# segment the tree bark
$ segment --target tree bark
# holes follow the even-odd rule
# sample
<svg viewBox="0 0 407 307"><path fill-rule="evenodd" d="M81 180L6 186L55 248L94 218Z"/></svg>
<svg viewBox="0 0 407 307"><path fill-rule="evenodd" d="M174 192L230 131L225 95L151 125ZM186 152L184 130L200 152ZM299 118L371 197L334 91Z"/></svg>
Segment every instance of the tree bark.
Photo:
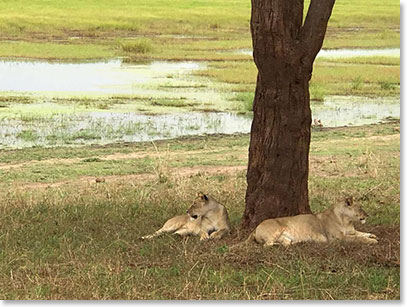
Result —
<svg viewBox="0 0 407 307"><path fill-rule="evenodd" d="M242 228L253 228L265 219L306 213L310 212L308 201L308 191L309 151L311 132L311 114L309 92L309 81L312 75L312 67L314 60L322 45L327 25L335 0L311 0L307 15L303 25L304 0L252 0L251 30L253 45L253 57L258 70L257 82L253 106L254 115L251 132L247 178L246 206L242 223Z"/></svg>

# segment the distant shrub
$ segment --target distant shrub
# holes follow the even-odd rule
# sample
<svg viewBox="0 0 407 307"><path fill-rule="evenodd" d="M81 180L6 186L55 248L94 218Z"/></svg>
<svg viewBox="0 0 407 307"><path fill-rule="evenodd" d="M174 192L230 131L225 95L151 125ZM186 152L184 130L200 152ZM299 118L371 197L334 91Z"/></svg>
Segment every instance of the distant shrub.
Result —
<svg viewBox="0 0 407 307"><path fill-rule="evenodd" d="M252 92L243 92L241 93L237 93L234 98L236 100L239 102L238 106L238 110L242 112L249 112L253 111L253 107L254 93Z"/></svg>
<svg viewBox="0 0 407 307"><path fill-rule="evenodd" d="M311 100L323 102L326 94L324 87L320 84L311 82L310 85L310 96Z"/></svg>
<svg viewBox="0 0 407 307"><path fill-rule="evenodd" d="M386 90L392 90L396 88L396 87L392 82L386 81L382 81L380 82L379 82L381 89Z"/></svg>
<svg viewBox="0 0 407 307"><path fill-rule="evenodd" d="M185 101L185 99L177 99L173 100L167 99L154 99L156 100L151 100L150 104L153 106L172 107L186 107L195 106L196 104L197 103L189 102Z"/></svg>
<svg viewBox="0 0 407 307"><path fill-rule="evenodd" d="M351 86L352 90L357 90L361 89L362 86L364 81L363 80L361 76L359 76L355 78L352 81Z"/></svg>
<svg viewBox="0 0 407 307"><path fill-rule="evenodd" d="M90 158L86 158L81 161L83 162L87 162L85 163L92 162L100 162L104 161L99 158L95 157L88 157Z"/></svg>
<svg viewBox="0 0 407 307"><path fill-rule="evenodd" d="M139 40L131 41L127 41L119 42L119 45L122 51L129 53L145 54L149 53L153 51L153 47L151 41L147 39L137 39Z"/></svg>
<svg viewBox="0 0 407 307"><path fill-rule="evenodd" d="M84 129L77 132L71 136L71 139L74 140L80 139L85 140L92 140L101 139L101 136L97 134L98 133L90 129Z"/></svg>
<svg viewBox="0 0 407 307"><path fill-rule="evenodd" d="M32 130L22 130L21 132L17 134L17 138L19 138L23 140L28 142L30 141L34 141L38 140L39 136L36 131Z"/></svg>

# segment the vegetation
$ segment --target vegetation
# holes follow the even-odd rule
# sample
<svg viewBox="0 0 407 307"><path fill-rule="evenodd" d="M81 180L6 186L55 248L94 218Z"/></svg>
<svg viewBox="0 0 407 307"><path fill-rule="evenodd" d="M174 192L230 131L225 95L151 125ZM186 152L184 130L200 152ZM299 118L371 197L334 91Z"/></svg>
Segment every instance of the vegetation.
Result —
<svg viewBox="0 0 407 307"><path fill-rule="evenodd" d="M0 5L0 33L2 40L13 39L36 41L53 41L57 44L64 43L73 43L78 41L86 43L90 41L99 43L114 40L119 37L140 36L164 36L157 39L168 39L168 35L180 35L170 40L183 43L194 38L194 36L209 37L213 39L236 40L244 34L246 42L243 47L250 46L250 38L248 24L250 17L250 2L241 0L233 1L216 0L212 1L200 1L174 0L170 4L166 1L157 0L146 3L140 0L134 1L115 0L89 1L71 0L60 2L52 2L40 0L27 1L3 0ZM333 14L330 20L328 36L326 42L327 48L374 46L376 42L380 40L380 46L399 46L399 2L394 0L384 3L378 0L362 0L357 2L345 1L336 4ZM358 36L353 35L351 30L358 31ZM201 44L202 49L208 48ZM223 44L229 45L229 41Z"/></svg>
<svg viewBox="0 0 407 307"><path fill-rule="evenodd" d="M351 128L315 128L312 134L310 162L310 206L317 213L345 195L353 194L371 216L360 229L374 233L379 237L379 245L363 246L349 243L311 244L265 249L258 245L234 249L229 248L247 237L239 231L245 198L248 135L191 137L165 141L85 146L37 147L0 151L0 299L391 299L400 299L400 122L394 121L389 123ZM58 114L62 117L60 129L47 136L52 141L101 140L100 130L112 128L95 122L94 128L67 135L67 128L72 117L86 111L154 113L219 110L251 111L257 71L250 56L239 51L252 49L249 29L250 1L198 0L149 1L101 0L80 1L4 0L0 2L0 57L69 61L105 60L123 56L126 62L165 60L186 60L207 61L205 69L193 71L195 83L160 84L160 90L180 94L152 98L148 95L82 96L33 96L26 94L0 93L0 120L21 121L27 126L16 134L19 140L36 143L43 137L31 124L41 122L45 128ZM333 58L317 58L310 89L313 100L322 101L328 95L398 96L400 92L400 57L381 57ZM399 47L399 1L360 0L356 1L337 1L323 48L370 48ZM228 207L234 233L218 242L201 242L196 238L183 239L167 235L152 241L140 241L139 237L161 226L168 218L185 212L199 190L210 194ZM122 125L118 134L132 133L143 127ZM211 103L198 103L203 94ZM193 98L178 93L185 89ZM167 79L177 79L177 75L167 75ZM212 93L221 93L223 101Z"/></svg>
<svg viewBox="0 0 407 307"><path fill-rule="evenodd" d="M249 30L250 2L241 0L233 1L200 1L174 0L170 4L165 1L155 0L150 2L117 0L87 1L72 0L60 2L15 0L5 0L0 3L0 57L7 58L13 57L68 60L81 60L110 59L120 56L131 62L158 60L186 60L209 61L209 67L193 73L223 84L233 84L220 89L228 93L232 90L234 96L241 92L254 92L257 71L250 56L238 50L251 50L251 39ZM326 95L398 96L400 92L400 57L357 57L359 58L318 59L315 65L310 96L316 100L323 100ZM336 3L324 43L324 48L370 48L399 47L400 42L399 23L399 2L392 0L386 3L378 0L363 0L361 1L343 1ZM250 109L252 106L242 106L241 100L236 100L237 109ZM360 85L353 83L355 77L360 76Z"/></svg>
<svg viewBox="0 0 407 307"><path fill-rule="evenodd" d="M369 214L368 224L358 227L376 234L380 240L377 246L362 246L350 243L318 244L302 244L288 248L276 247L268 249L255 245L230 250L231 246L245 239L247 235L238 231L245 195L248 135L198 137L148 143L119 144L76 148L62 147L50 149L38 148L4 151L0 155L0 299L348 299L400 299L400 218L399 173L400 145L399 122L361 127L316 130L313 134L310 161L310 197L312 210L318 212L347 194L354 195ZM161 226L168 218L184 212L199 191L210 193L228 208L234 230L232 235L217 242L199 242L198 238L183 239L169 235L150 241L141 241L139 237ZM95 178L104 178L105 182L96 183Z"/></svg>
<svg viewBox="0 0 407 307"><path fill-rule="evenodd" d="M124 41L119 43L120 47L123 52L133 54L131 53L140 54L147 54L151 52L152 52L153 48L150 40L142 39L137 40L128 42L124 42Z"/></svg>

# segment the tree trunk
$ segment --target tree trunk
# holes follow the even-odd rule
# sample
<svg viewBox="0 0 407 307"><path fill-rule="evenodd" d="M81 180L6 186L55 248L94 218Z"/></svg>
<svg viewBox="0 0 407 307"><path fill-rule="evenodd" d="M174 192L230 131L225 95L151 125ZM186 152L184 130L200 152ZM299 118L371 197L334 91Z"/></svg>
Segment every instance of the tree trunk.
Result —
<svg viewBox="0 0 407 307"><path fill-rule="evenodd" d="M243 218L242 227L253 228L262 221L269 218L294 215L310 212L308 201L308 163L311 127L311 114L309 92L309 82L311 78L314 59L321 48L327 25L335 0L312 0L303 25L303 0L252 0L252 9L251 28L253 43L253 55L258 71L257 83L253 107L254 115L251 132L247 178L246 207Z"/></svg>

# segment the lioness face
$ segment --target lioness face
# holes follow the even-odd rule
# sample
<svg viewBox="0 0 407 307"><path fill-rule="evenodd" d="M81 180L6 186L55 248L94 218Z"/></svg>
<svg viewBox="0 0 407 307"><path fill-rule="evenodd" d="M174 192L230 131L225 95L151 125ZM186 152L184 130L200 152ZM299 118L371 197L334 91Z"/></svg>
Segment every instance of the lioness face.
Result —
<svg viewBox="0 0 407 307"><path fill-rule="evenodd" d="M343 213L353 221L358 221L362 223L363 225L366 221L367 216L368 217L367 213L359 206L361 205L354 204L353 199L354 198L350 197L345 199L345 203L343 209Z"/></svg>
<svg viewBox="0 0 407 307"><path fill-rule="evenodd" d="M208 197L204 194L203 193L199 193L198 195L198 199L194 201L191 207L187 210L187 214L189 215L191 219L196 219L206 214L208 210L207 205L209 201Z"/></svg>

